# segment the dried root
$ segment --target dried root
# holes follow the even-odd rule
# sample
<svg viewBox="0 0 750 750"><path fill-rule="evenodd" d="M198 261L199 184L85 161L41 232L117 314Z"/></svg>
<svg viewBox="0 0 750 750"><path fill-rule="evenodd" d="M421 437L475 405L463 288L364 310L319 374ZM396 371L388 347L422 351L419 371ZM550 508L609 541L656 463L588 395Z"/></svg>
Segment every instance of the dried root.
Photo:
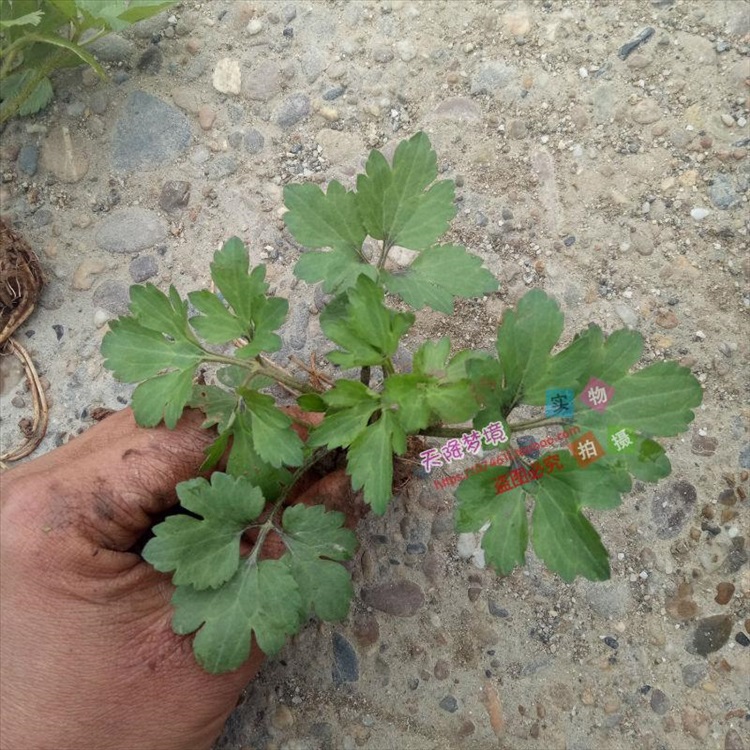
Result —
<svg viewBox="0 0 750 750"><path fill-rule="evenodd" d="M48 409L45 394L34 364L25 348L11 337L14 332L32 313L43 287L44 279L39 260L27 242L0 218L0 356L16 356L22 363L32 396L34 408L33 420L23 428L25 442L19 447L0 455L0 468L4 468L4 463L17 460L30 454L40 443L46 432L48 421Z"/></svg>

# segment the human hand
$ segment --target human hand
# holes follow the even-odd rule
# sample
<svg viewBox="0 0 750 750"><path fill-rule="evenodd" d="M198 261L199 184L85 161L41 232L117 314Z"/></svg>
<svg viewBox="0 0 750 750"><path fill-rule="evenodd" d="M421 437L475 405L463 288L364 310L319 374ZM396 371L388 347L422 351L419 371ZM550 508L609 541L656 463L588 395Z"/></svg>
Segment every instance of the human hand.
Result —
<svg viewBox="0 0 750 750"><path fill-rule="evenodd" d="M156 517L176 503L175 484L195 476L213 435L200 427L202 414L188 410L175 430L138 428L129 408L110 416L68 444L3 475L0 514L0 664L0 747L4 750L198 750L211 747L246 683L256 674L264 656L254 643L248 663L225 675L209 675L198 666L191 651L192 638L173 634L170 624L172 587L168 576L156 572L132 550ZM346 475L339 471L306 490L299 500L315 499L343 510L351 496Z"/></svg>

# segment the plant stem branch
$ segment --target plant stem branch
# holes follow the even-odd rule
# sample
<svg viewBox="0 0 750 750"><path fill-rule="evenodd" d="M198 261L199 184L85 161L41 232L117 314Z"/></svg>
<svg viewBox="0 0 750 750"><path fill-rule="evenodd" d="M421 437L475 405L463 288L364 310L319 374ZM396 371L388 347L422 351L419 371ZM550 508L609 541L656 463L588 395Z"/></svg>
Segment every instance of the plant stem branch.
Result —
<svg viewBox="0 0 750 750"><path fill-rule="evenodd" d="M266 519L260 527L258 535L250 555L246 559L246 565L253 565L258 563L258 558L268 535L271 531L275 530L281 535L281 529L277 528L274 522L274 518L279 509L284 506L288 495L302 475L332 451L326 449L322 449L315 452L310 460L297 469L294 473L288 486L274 503Z"/></svg>
<svg viewBox="0 0 750 750"><path fill-rule="evenodd" d="M517 432L532 427L542 426L561 425L567 424L563 420L553 417L539 417L534 419L513 423L508 423L508 427L511 432Z"/></svg>
<svg viewBox="0 0 750 750"><path fill-rule="evenodd" d="M255 361L259 366L258 373L266 375L272 378L278 382L300 393L321 393L323 391L297 379L282 368L260 354Z"/></svg>

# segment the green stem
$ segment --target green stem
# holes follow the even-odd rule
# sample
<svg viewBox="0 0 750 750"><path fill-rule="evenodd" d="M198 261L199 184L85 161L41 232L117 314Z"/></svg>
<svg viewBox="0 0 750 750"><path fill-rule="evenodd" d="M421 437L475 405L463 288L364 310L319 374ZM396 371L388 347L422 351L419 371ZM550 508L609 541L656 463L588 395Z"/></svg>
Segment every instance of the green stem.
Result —
<svg viewBox="0 0 750 750"><path fill-rule="evenodd" d="M259 369L257 363L252 360L245 360L237 358L229 357L203 349L204 353L203 361L221 364L238 366L252 371L257 373Z"/></svg>
<svg viewBox="0 0 750 750"><path fill-rule="evenodd" d="M386 261L389 250L393 247L393 244L386 238L383 242L380 254L377 265L377 270L382 270Z"/></svg>
<svg viewBox="0 0 750 750"><path fill-rule="evenodd" d="M391 359L387 358L383 361L382 367L384 378L386 378L395 374L395 368Z"/></svg>
<svg viewBox="0 0 750 750"><path fill-rule="evenodd" d="M566 423L558 418L550 417L551 418L539 417L534 419L513 423L508 423L508 427L511 432L517 432L532 427L558 425L564 425Z"/></svg>
<svg viewBox="0 0 750 750"><path fill-rule="evenodd" d="M15 58L16 51L9 47L7 51L2 55L7 55L3 61L0 70L0 80L4 80L12 68L13 62Z"/></svg>
<svg viewBox="0 0 750 750"><path fill-rule="evenodd" d="M258 374L263 374L292 389L301 393L320 393L324 390L315 388L311 385L298 380L266 358L261 359L259 356L256 360L258 368Z"/></svg>
<svg viewBox="0 0 750 750"><path fill-rule="evenodd" d="M283 532L275 526L274 518L279 509L283 506L289 493L302 475L332 451L325 449L320 449L313 454L311 459L296 470L293 475L288 486L274 503L272 508L268 516L261 526L252 551L246 560L247 565L253 565L258 563L258 558L268 535L272 530L276 530L281 536Z"/></svg>
<svg viewBox="0 0 750 750"><path fill-rule="evenodd" d="M253 360L247 360L225 356L204 349L203 361L241 367L250 371L252 375L265 375L290 388L301 393L317 393L321 392L310 385L296 379L274 364L270 360L257 358Z"/></svg>

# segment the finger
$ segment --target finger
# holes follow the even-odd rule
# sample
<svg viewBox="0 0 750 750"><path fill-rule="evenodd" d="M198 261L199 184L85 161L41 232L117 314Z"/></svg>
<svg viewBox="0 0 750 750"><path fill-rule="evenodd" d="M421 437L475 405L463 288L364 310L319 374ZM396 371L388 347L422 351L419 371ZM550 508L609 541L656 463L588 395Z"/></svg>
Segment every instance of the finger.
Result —
<svg viewBox="0 0 750 750"><path fill-rule="evenodd" d="M204 457L204 451L214 438L212 432L201 429L201 413L188 409L174 430L162 426L152 429L137 427L131 409L126 409L107 418L64 446L3 476L3 503L17 502L53 542L56 534L73 529L94 544L112 550L128 550L151 524L153 515L163 512L176 503L175 485L196 475Z"/></svg>

